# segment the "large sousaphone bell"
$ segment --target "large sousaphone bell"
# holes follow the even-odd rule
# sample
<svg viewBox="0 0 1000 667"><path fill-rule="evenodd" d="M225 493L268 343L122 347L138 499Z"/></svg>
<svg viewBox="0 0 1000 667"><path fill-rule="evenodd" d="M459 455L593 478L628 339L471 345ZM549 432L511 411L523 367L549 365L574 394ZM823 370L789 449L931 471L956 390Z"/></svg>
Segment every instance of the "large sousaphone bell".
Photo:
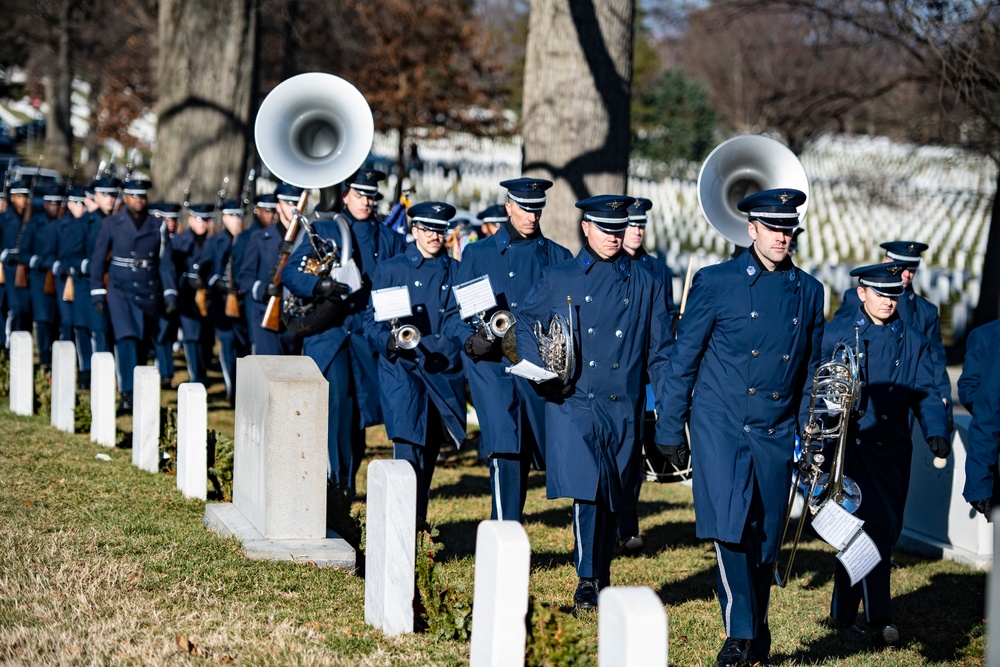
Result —
<svg viewBox="0 0 1000 667"><path fill-rule="evenodd" d="M699 204L709 223L728 240L740 247L747 248L753 243L747 230L747 215L737 209L737 203L746 196L764 190L779 188L793 188L809 195L809 181L804 169L794 153L778 141L761 135L743 135L729 139L715 148L702 165L697 184ZM798 208L800 220L804 218L808 203Z"/></svg>
<svg viewBox="0 0 1000 667"><path fill-rule="evenodd" d="M255 141L261 160L276 177L290 184L307 189L328 187L345 180L361 167L368 156L374 137L374 123L370 107L361 93L351 83L331 74L312 72L291 77L274 88L262 102L255 123Z"/></svg>

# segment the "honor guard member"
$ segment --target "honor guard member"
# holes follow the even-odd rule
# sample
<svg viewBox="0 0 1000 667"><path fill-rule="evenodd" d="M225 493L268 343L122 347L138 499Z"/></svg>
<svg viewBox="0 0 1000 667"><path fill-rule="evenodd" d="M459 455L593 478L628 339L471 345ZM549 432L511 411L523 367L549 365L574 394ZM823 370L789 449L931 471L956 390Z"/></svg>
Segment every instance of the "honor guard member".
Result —
<svg viewBox="0 0 1000 667"><path fill-rule="evenodd" d="M104 219L93 249L89 265L91 294L98 312L108 311L115 338L115 356L120 390L122 394L121 409L125 412L131 411L133 395L133 373L140 360L145 360L156 330L157 318L161 302L165 302L168 313L176 308L177 291L169 239L161 254L161 238L157 221L147 212L147 192L151 185L147 179L132 179L123 184L123 209ZM105 271L108 276L107 288L104 279Z"/></svg>
<svg viewBox="0 0 1000 667"><path fill-rule="evenodd" d="M374 209L378 182L386 177L378 170L363 169L345 182L349 187L345 194L343 215L351 232L353 253L352 257L361 273L362 287L345 299L343 312L331 327L304 337L303 352L313 358L330 383L330 410L329 451L339 454L330 460L330 484L349 498L354 494L356 474L365 450L365 428L382 422L378 380L377 361L383 352L372 347L364 333L364 313L369 301L372 276L378 264L404 252L405 239L377 220ZM305 298L340 298L348 288L343 283L301 271L306 261L313 256L312 244L302 241L293 252L281 274L282 282L292 294ZM333 218L325 218L312 222L312 228L320 242L333 241L343 248L340 227Z"/></svg>
<svg viewBox="0 0 1000 667"><path fill-rule="evenodd" d="M928 244L912 241L893 241L879 244L886 251L883 262L904 262L908 266L901 276L905 292L898 298L897 312L900 318L910 326L921 332L930 341L932 358L935 371L935 380L939 397L946 406L950 425L952 421L952 391L950 379L947 372L947 357L942 341L939 313L937 307L914 291L912 281L921 261L921 254L928 249ZM843 316L851 321L860 305L856 290L847 290L841 305L833 319Z"/></svg>
<svg viewBox="0 0 1000 667"><path fill-rule="evenodd" d="M566 317L569 303L576 360L573 375L546 392L552 397L545 405L546 484L548 498L573 498L574 560L579 580L573 602L578 609L597 608L599 590L610 584L610 568L620 512L635 509L637 480L642 471L640 451L643 405L636 397L643 396L648 375L659 381L666 364L670 334L663 283L649 271L638 268L622 250L632 197L602 194L576 203L583 212L582 228L587 241L578 256L544 269L537 288L528 294L516 324L518 357L544 368L534 330L536 322L547 328L555 315Z"/></svg>
<svg viewBox="0 0 1000 667"><path fill-rule="evenodd" d="M85 257L75 275L80 283L81 306L89 311L91 346L92 352L111 352L113 347L113 334L107 308L100 309L94 299L86 298L92 282L90 261L105 219L110 215L113 210L118 197L121 181L115 177L106 177L92 182L87 188L90 213L88 217ZM106 275L101 277L102 282L106 282Z"/></svg>
<svg viewBox="0 0 1000 667"><path fill-rule="evenodd" d="M430 484L441 445L449 439L458 446L464 441L466 424L465 381L461 368L460 345L442 334L445 311L453 299L452 286L458 263L447 255L444 240L450 221L457 211L454 207L442 202L426 202L412 205L408 210L415 240L403 253L379 264L372 279L372 290L405 286L409 293L413 314L396 321L376 322L371 307L366 312L366 333L373 347L384 352L378 362L381 403L387 435L394 443L394 458L411 462L416 473L418 526L425 525ZM396 336L406 326L415 327L419 334L418 344L413 348Z"/></svg>
<svg viewBox="0 0 1000 667"><path fill-rule="evenodd" d="M533 462L539 470L544 468L545 400L537 394L530 381L505 372L512 364L502 355L500 338L489 340L485 326L477 331L458 317L458 310L449 313L449 335L464 342L466 376L480 423L479 456L489 461L492 499L491 519L520 521L526 497L528 473ZM570 251L541 235L540 222L546 202L546 190L552 186L551 180L525 177L501 182L500 186L508 189L505 211L507 218L495 235L468 246L458 270L457 285L488 275L496 298L496 309L484 315L487 322L495 310L507 310L518 320L528 293L537 285L544 268L573 258Z"/></svg>
<svg viewBox="0 0 1000 667"><path fill-rule="evenodd" d="M850 273L859 279L857 294L861 305L851 318L839 317L828 324L824 333L824 358L829 358L839 342L853 347L860 341L860 397L851 416L842 472L857 483L864 497L855 514L879 550L881 561L855 587L838 559L836 566L831 612L832 621L840 628L857 634L855 622L861 600L874 645L898 645L901 635L893 623L890 595L891 550L901 534L912 459L910 412L915 413L932 454L943 459L950 455L949 429L946 409L937 392L933 356L927 338L898 315L897 302L905 297L905 284L901 274L909 269L905 261L859 267Z"/></svg>
<svg viewBox="0 0 1000 667"><path fill-rule="evenodd" d="M175 367L173 355L173 348L177 340L178 331L180 326L179 317L176 311L168 315L165 311L165 307L161 307L158 316L156 336L154 342L154 353L157 367L161 380L161 388L167 390L173 389L173 377L175 373ZM159 220L159 232L161 239L161 252L165 250L168 239L172 242L176 235L181 208L181 204L169 202L158 202L149 206L149 214Z"/></svg>
<svg viewBox="0 0 1000 667"><path fill-rule="evenodd" d="M79 268L87 257L87 239L91 219L87 212L85 191L82 187L69 190L67 198L67 215L58 222L56 257L52 270L55 277L56 297L60 322L60 340L74 340L78 361L78 388L89 389L92 351L90 332L90 313L89 284L79 277ZM80 289L80 298L76 297L76 290Z"/></svg>
<svg viewBox="0 0 1000 667"><path fill-rule="evenodd" d="M663 282L666 305L669 315L669 322L676 322L676 312L672 292L672 274L666 262L646 252L643 243L648 217L648 213L653 203L647 198L636 198L628 209L628 222L623 241L623 248L631 261L644 268L653 272L654 276ZM618 513L619 525L618 530L619 546L623 555L635 555L644 548L644 542L639 532L637 511L633 508ZM639 475L634 491L637 505L643 476ZM646 406L646 399L650 392L645 392L640 399L651 412L653 405Z"/></svg>
<svg viewBox="0 0 1000 667"><path fill-rule="evenodd" d="M273 284L273 275L289 224L302 192L301 188L281 183L274 192L276 216L270 216L274 223L265 224L269 217L258 199L258 217L264 227L251 233L237 275L237 281L244 295L253 355L296 355L302 352L302 339L283 327L279 333L261 327L270 296L282 297L282 286Z"/></svg>
<svg viewBox="0 0 1000 667"><path fill-rule="evenodd" d="M479 232L479 240L495 234L508 218L504 204L493 204L477 214L477 219L481 221Z"/></svg>
<svg viewBox="0 0 1000 667"><path fill-rule="evenodd" d="M239 288L236 279L236 250L237 240L241 235L243 220L242 202L237 199L223 201L221 215L223 228L209 238L206 244L206 261L210 274L208 280L209 294L209 320L220 342L220 364L226 389L226 397L232 406L235 402L236 358L246 355L248 345L247 334L239 309L234 318L226 314L226 304L230 294L239 301Z"/></svg>
<svg viewBox="0 0 1000 667"><path fill-rule="evenodd" d="M187 228L178 234L171 242L172 256L178 292L177 303L189 381L207 385L207 366L211 359L214 337L211 323L208 318L208 279L210 272L207 243L215 209L212 203L189 204L188 211Z"/></svg>
<svg viewBox="0 0 1000 667"><path fill-rule="evenodd" d="M56 302L54 277L49 277L56 258L60 217L59 213L64 199L61 187L53 185L41 190L43 205L41 211L35 211L21 238L19 257L28 267L28 286L31 300L36 346L40 364L47 373L51 371L52 343L57 333L58 312Z"/></svg>
<svg viewBox="0 0 1000 667"><path fill-rule="evenodd" d="M20 240L27 223L24 219L29 201L31 190L29 184L22 180L17 180L10 183L9 196L9 207L0 217L0 234L2 238L0 254L0 262L3 266L5 284L4 285L8 308L5 332L8 349L10 333L14 331L31 331L30 296L27 289L17 288L15 281Z"/></svg>
<svg viewBox="0 0 1000 667"><path fill-rule="evenodd" d="M654 385L658 415L656 444L668 462L683 470L689 451L693 453L693 488L697 537L714 541L718 565L718 595L727 638L716 660L718 667L734 667L757 662L769 665L770 637L768 614L771 582L778 553L790 487L795 431L807 415L812 378L821 358L824 327L822 284L792 264L787 251L798 221L797 207L805 202L806 195L791 188L761 191L738 202L738 209L747 213L751 248L731 260L700 270L694 278L669 361L667 380L662 387ZM690 429L690 450L685 439L685 421Z"/></svg>

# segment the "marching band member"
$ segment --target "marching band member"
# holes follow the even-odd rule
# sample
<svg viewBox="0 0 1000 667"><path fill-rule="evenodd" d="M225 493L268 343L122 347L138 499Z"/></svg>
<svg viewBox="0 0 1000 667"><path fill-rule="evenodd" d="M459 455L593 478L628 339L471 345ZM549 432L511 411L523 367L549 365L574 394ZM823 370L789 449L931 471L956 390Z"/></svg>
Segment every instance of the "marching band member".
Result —
<svg viewBox="0 0 1000 667"><path fill-rule="evenodd" d="M670 323L676 320L676 309L672 294L672 273L664 260L652 256L644 249L643 242L648 216L652 203L649 199L635 198L634 203L628 207L628 224L625 230L623 241L623 249L633 263L652 272L655 277L663 283L665 301ZM642 551L644 543L639 531L637 511L637 504L643 476L638 475L634 489L635 503L630 508L618 512L618 539L621 552L625 555L634 555ZM643 393L640 398L644 407L647 394ZM641 447L642 432L640 428L640 441L636 446Z"/></svg>
<svg viewBox="0 0 1000 667"><path fill-rule="evenodd" d="M635 397L643 395L648 373L657 383L665 369L671 337L663 283L650 272L637 268L622 250L631 196L598 195L576 203L584 211L582 227L587 243L577 256L543 269L538 287L528 294L516 325L518 356L544 368L532 327L536 321L547 327L554 314L564 314L571 296L574 348L577 352L575 371L565 386L555 387L545 405L546 480L548 498L573 498L574 558L579 581L573 602L578 609L596 609L599 590L610 584L610 567L617 529L617 513L635 506L634 491L641 471L640 449L643 406Z"/></svg>
<svg viewBox="0 0 1000 667"><path fill-rule="evenodd" d="M537 394L528 380L505 373L511 363L502 356L500 339L489 340L485 327L477 331L460 319L456 308L449 312L448 335L464 341L464 365L472 398L480 423L479 456L489 462L492 499L491 519L520 521L526 497L528 473L533 462L540 469L544 469L544 399ZM468 246L458 269L457 283L461 284L486 275L496 296L496 310L509 310L517 319L526 296L537 283L544 268L571 258L569 250L542 236L540 222L551 180L525 177L501 182L500 186L508 189L505 211L507 218L496 234ZM487 321L492 311L484 314Z"/></svg>
<svg viewBox="0 0 1000 667"><path fill-rule="evenodd" d="M818 281L794 266L788 255L789 244L799 221L796 209L807 195L792 189L761 191L740 201L737 208L747 213L751 247L737 257L699 271L694 278L669 363L666 383L655 387L658 416L656 443L666 459L678 469L686 467L689 450L694 454L693 487L697 536L714 540L718 564L718 595L727 639L717 657L717 667L741 667L746 663L769 664L770 640L768 617L771 581L778 554L790 486L795 431L808 414L809 389L822 352L823 319L823 289ZM685 421L690 427L690 450L685 440Z"/></svg>
<svg viewBox="0 0 1000 667"><path fill-rule="evenodd" d="M51 370L52 352L52 343L57 331L56 324L58 317L54 284L52 290L47 289L47 277L55 261L58 238L59 213L63 202L62 188L53 185L41 191L43 205L41 211L35 210L21 237L18 256L28 269L28 287L30 295L35 333L35 341L40 364L47 373Z"/></svg>
<svg viewBox="0 0 1000 667"><path fill-rule="evenodd" d="M346 182L348 189L344 196L343 216L351 234L353 258L361 274L362 287L350 294L348 286L329 277L315 275L303 271L306 261L313 256L312 244L304 241L293 251L281 273L281 282L294 295L304 298L343 299L343 309L334 323L323 330L304 337L303 352L314 359L330 384L328 448L330 455L329 483L332 491L348 498L353 498L356 477L365 448L365 427L381 423L377 362L383 351L374 349L364 334L364 312L368 305L371 287L371 277L379 264L403 252L405 247L404 237L378 222L374 208L378 182L386 175L376 170L362 169ZM330 246L331 241L344 248L340 225L333 218L321 218L311 224L316 241Z"/></svg>
<svg viewBox="0 0 1000 667"><path fill-rule="evenodd" d="M974 405L976 395L982 383L982 379L991 358L996 355L1000 341L1000 319L975 328L969 334L966 341L966 352L962 373L957 383L958 396L961 403L970 413L975 414Z"/></svg>
<svg viewBox="0 0 1000 667"><path fill-rule="evenodd" d="M189 379L188 381L207 385L207 365L211 358L214 336L212 324L207 315L207 284L209 272L207 243L215 209L214 203L200 203L188 205L187 228L178 234L171 242L172 256L178 291L177 303Z"/></svg>
<svg viewBox="0 0 1000 667"><path fill-rule="evenodd" d="M157 316L161 301L165 302L168 313L176 308L177 291L169 239L161 257L161 237L156 219L147 214L147 192L151 185L150 180L134 179L123 184L124 209L105 219L98 234L90 260L90 292L98 313L109 312L115 338L115 355L119 386L122 394L121 410L132 411L133 373L140 360L144 360L156 330ZM105 270L108 275L107 288L104 281Z"/></svg>
<svg viewBox="0 0 1000 667"><path fill-rule="evenodd" d="M890 592L891 551L901 533L912 458L911 430L908 418L911 410L916 414L932 454L943 460L951 451L947 413L935 385L935 368L929 342L919 330L905 322L898 314L897 302L904 298L906 282L901 275L909 270L906 261L860 267L850 272L860 280L856 291L860 306L851 318L839 317L828 324L824 333L824 355L828 358L839 342L852 346L859 337L862 356L860 363L861 391L848 431L848 445L844 452L844 474L854 480L863 492L863 501L855 512L878 549L882 560L854 587L845 568L837 560L830 616L839 629L858 635L855 623L859 605L864 599L864 611L874 645L898 645L900 634L892 619Z"/></svg>
<svg viewBox="0 0 1000 667"><path fill-rule="evenodd" d="M453 206L440 202L426 202L411 206L408 211L413 224L414 243L408 245L404 253L379 264L372 279L372 290L401 286L408 287L413 315L399 320L398 326L412 325L420 331L419 345L412 349L401 348L394 333L394 322L375 322L373 309L366 310L366 334L373 347L383 352L378 361L381 402L388 437L393 441L394 458L409 461L415 469L417 480L417 508L418 526L425 525L430 484L441 445L449 438L458 446L464 441L466 424L465 383L459 354L460 344L442 334L444 313L453 298L451 287L458 263L447 255L444 240L448 225L456 210Z"/></svg>
<svg viewBox="0 0 1000 667"><path fill-rule="evenodd" d="M226 389L227 400L233 405L235 401L235 383L237 358L246 354L247 337L242 316L230 317L226 314L226 300L231 293L238 298L239 288L235 278L234 268L237 264L236 247L237 238L241 235L243 217L242 202L236 198L223 202L221 213L223 228L206 241L205 260L209 273L208 286L211 291L209 302L209 321L220 342L220 364Z"/></svg>
<svg viewBox="0 0 1000 667"><path fill-rule="evenodd" d="M930 343L938 395L946 407L950 424L952 420L952 391L950 379L947 372L947 357L943 346L938 308L924 297L914 291L912 281L921 261L921 254L928 249L928 244L912 241L893 241L879 244L885 251L884 263L903 262L907 265L901 276L905 290L897 302L897 313L906 324L920 332ZM849 321L853 320L860 304L856 290L847 290L834 319L844 317Z"/></svg>
<svg viewBox="0 0 1000 667"><path fill-rule="evenodd" d="M493 204L477 214L477 219L481 221L479 232L479 240L494 235L507 220L508 218L504 205L500 204Z"/></svg>
<svg viewBox="0 0 1000 667"><path fill-rule="evenodd" d="M302 192L301 188L282 183L275 190L274 194L257 200L256 213L263 227L250 233L237 271L237 281L244 298L252 350L253 354L264 355L300 354L302 349L302 338L284 328L279 332L271 331L262 327L268 301L273 296L282 297L282 286L273 284L272 277L293 214Z"/></svg>

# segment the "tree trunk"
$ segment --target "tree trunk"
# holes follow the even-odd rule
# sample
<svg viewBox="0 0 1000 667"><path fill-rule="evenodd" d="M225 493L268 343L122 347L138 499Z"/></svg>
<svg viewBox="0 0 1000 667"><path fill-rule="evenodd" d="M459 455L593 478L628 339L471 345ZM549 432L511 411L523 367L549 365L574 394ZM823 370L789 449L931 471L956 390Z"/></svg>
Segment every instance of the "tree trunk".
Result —
<svg viewBox="0 0 1000 667"><path fill-rule="evenodd" d="M997 319L1000 314L1000 170L998 170L997 183L997 188L992 209L989 232L983 266L979 299L973 315L973 327L982 325Z"/></svg>
<svg viewBox="0 0 1000 667"><path fill-rule="evenodd" d="M547 178L556 183L548 193L548 203L542 218L545 235L575 251L581 247L580 215L574 202L596 194L625 194L630 144L630 106L634 7L633 0L533 0L531 10L525 68L523 116L524 175Z"/></svg>
<svg viewBox="0 0 1000 667"><path fill-rule="evenodd" d="M71 122L72 66L70 60L70 24L74 3L68 0L58 7L56 16L57 28L55 32L54 57L48 64L48 71L45 81L45 94L48 105L46 121L45 156L45 166L67 173L71 168L73 136Z"/></svg>
<svg viewBox="0 0 1000 667"><path fill-rule="evenodd" d="M245 174L249 148L252 144L251 99L254 77L258 8L258 0L159 0L159 83L157 146L153 161L152 176L156 199L179 200L191 177L191 202L214 202L223 177L230 176L229 195L238 191Z"/></svg>

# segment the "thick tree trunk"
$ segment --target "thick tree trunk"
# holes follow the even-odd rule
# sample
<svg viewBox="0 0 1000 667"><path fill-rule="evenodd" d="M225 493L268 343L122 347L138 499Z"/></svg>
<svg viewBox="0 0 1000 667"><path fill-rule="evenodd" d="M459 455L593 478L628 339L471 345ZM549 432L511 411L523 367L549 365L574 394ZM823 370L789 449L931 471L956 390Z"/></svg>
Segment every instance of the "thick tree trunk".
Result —
<svg viewBox="0 0 1000 667"><path fill-rule="evenodd" d="M152 177L156 199L179 200L191 177L191 202L213 202L223 177L229 175L231 195L238 190L245 174L248 154L252 143L251 100L254 78L258 0L159 0L159 89L157 145L153 161Z"/></svg>
<svg viewBox="0 0 1000 667"><path fill-rule="evenodd" d="M70 60L70 24L74 3L68 0L58 7L56 19L59 28L55 31L54 56L50 62L45 82L45 94L49 105L46 119L45 166L67 173L71 168L73 135L71 121L72 66Z"/></svg>
<svg viewBox="0 0 1000 667"><path fill-rule="evenodd" d="M634 6L633 0L533 0L531 10L525 68L523 116L524 174L553 180L541 227L547 236L575 251L581 247L580 214L574 202L596 194L625 194L630 144L630 107Z"/></svg>
<svg viewBox="0 0 1000 667"><path fill-rule="evenodd" d="M1000 317L1000 170L998 170L997 187L991 214L990 226L983 266L979 299L973 315L973 326L979 326L990 322Z"/></svg>

